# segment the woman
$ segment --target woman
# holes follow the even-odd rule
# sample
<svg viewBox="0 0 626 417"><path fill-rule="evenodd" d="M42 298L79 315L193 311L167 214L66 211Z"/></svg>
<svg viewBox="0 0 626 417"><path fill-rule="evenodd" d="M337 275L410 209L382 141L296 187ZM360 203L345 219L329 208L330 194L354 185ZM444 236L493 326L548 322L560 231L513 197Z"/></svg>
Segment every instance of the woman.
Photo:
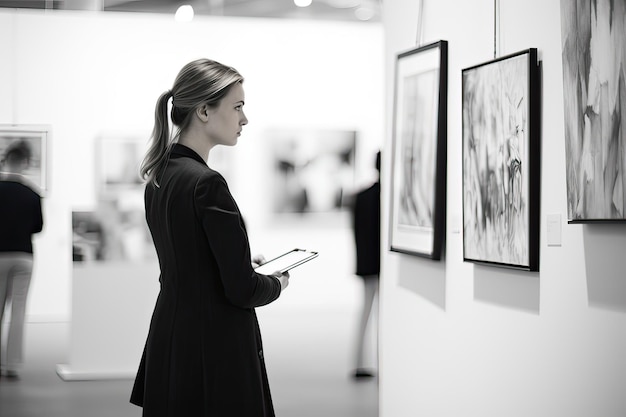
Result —
<svg viewBox="0 0 626 417"><path fill-rule="evenodd" d="M235 146L247 119L243 111L244 102L243 77L235 70L212 60L200 59L185 65L176 78L173 88L160 96L156 106L152 144L141 166L141 176L148 181L145 192L146 217L159 258L161 288L154 311L145 348L131 397L131 402L143 407L143 416L172 416L180 417L221 416L254 417L275 416L267 378L259 328L254 308L274 301L288 284L288 274L261 275L254 271L245 226L238 208L223 177L207 166L209 152L216 145ZM167 108L172 98L171 120L178 128L177 135L170 141Z"/></svg>
<svg viewBox="0 0 626 417"><path fill-rule="evenodd" d="M7 149L0 167L0 335L3 335L2 323L5 306L11 305L11 312L6 341L6 351L1 355L3 362L0 367L4 376L17 379L23 364L24 336L24 321L27 301L33 268L33 235L42 231L43 225L41 198L36 187L22 174L29 168L32 152L27 142L20 140L11 144Z"/></svg>

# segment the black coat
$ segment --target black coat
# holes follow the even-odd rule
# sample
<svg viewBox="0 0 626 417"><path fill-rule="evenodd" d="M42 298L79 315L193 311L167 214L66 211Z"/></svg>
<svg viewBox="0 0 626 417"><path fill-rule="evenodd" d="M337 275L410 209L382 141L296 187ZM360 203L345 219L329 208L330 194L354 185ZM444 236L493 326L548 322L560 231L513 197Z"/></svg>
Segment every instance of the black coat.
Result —
<svg viewBox="0 0 626 417"><path fill-rule="evenodd" d="M268 417L274 414L267 377L259 328L254 308L272 302L280 295L280 282L276 278L255 273L252 268L248 238L241 215L223 177L209 168L199 155L178 143L173 149L165 171L158 177L160 189L148 183L145 194L146 216L157 252L161 271L160 291L152 318L145 348L131 397L131 402L142 407L145 417L202 417L206 416L229 417Z"/></svg>
<svg viewBox="0 0 626 417"><path fill-rule="evenodd" d="M355 199L353 206L353 229L356 248L356 274L363 277L371 277L378 276L380 269L380 183L376 182L372 186L357 193Z"/></svg>
<svg viewBox="0 0 626 417"><path fill-rule="evenodd" d="M36 193L19 175L9 175L0 179L0 252L24 252L33 254L32 235L41 231L43 227L43 220L40 194Z"/></svg>

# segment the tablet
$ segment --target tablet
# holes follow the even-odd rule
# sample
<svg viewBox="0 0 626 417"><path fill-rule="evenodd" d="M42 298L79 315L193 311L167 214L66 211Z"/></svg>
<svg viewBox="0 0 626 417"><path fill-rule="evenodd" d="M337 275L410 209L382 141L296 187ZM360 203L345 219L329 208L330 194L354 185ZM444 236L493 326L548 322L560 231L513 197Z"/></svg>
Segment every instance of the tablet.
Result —
<svg viewBox="0 0 626 417"><path fill-rule="evenodd" d="M310 251L303 249L298 249L296 248L264 263L255 269L256 272L261 274L268 275L278 271L283 273L315 258L319 255L317 252Z"/></svg>

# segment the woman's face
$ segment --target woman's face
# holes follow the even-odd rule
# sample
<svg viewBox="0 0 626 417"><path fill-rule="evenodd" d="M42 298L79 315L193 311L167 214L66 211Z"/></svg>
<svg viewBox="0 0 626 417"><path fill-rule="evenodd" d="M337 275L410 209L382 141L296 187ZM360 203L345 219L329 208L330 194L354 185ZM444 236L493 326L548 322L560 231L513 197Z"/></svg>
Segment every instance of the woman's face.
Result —
<svg viewBox="0 0 626 417"><path fill-rule="evenodd" d="M216 107L209 109L209 119L207 124L208 134L211 141L214 145L234 146L237 142L242 130L242 127L248 123L248 121L244 113L243 108L245 101L245 94L241 83L236 83L230 89L226 96L221 100L220 104Z"/></svg>

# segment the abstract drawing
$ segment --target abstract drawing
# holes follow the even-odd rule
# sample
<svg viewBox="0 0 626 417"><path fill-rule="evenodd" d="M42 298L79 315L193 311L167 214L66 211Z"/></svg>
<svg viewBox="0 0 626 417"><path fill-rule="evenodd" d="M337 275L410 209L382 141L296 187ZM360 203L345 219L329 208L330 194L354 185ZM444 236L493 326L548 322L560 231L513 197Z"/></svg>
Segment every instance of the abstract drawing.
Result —
<svg viewBox="0 0 626 417"><path fill-rule="evenodd" d="M348 198L354 187L356 140L357 132L348 130L334 130L299 128L278 128L267 130L266 135L271 145L275 196L273 200L275 213L324 213L341 211L347 208Z"/></svg>
<svg viewBox="0 0 626 417"><path fill-rule="evenodd" d="M539 179L538 114L538 71L536 49L531 49L463 70L462 83L463 129L463 218L464 260L532 270L538 270L538 220Z"/></svg>
<svg viewBox="0 0 626 417"><path fill-rule="evenodd" d="M626 221L626 0L597 0L591 1L561 0L561 24L567 183L567 196L568 218L570 222L615 221Z"/></svg>

